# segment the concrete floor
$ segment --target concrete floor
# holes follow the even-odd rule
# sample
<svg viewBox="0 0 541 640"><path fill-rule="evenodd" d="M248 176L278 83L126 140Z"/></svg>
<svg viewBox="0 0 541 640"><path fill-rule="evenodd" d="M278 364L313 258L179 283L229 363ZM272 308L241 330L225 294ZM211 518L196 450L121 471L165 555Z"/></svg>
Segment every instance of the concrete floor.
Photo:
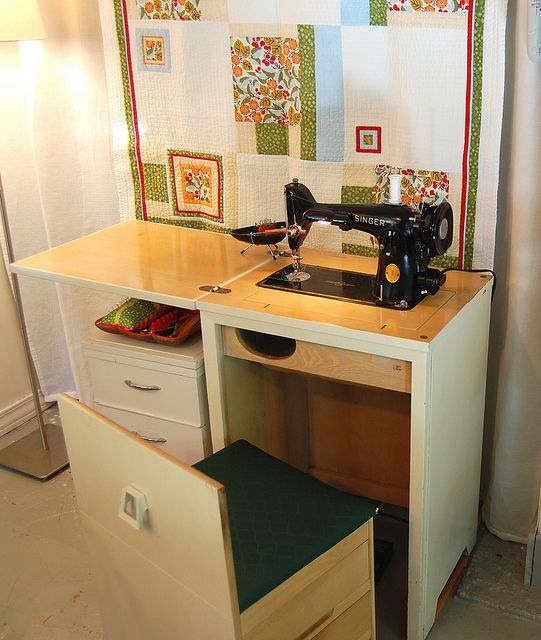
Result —
<svg viewBox="0 0 541 640"><path fill-rule="evenodd" d="M458 590L459 597L508 613L533 620L541 624L541 588L530 588L524 585L526 554L526 545L501 540L482 527L478 539L476 551Z"/></svg>
<svg viewBox="0 0 541 640"><path fill-rule="evenodd" d="M65 470L46 482L40 482L0 467L0 640L102 640L104 636L93 583L84 545L70 471ZM492 610L455 596L448 604L429 635L429 640L539 640L541 636L541 623ZM393 611L379 610L378 640L398 640L404 637L404 607L399 605ZM377 588L390 604L403 601L404 587L402 578L394 581L393 574L402 575L401 561L394 559Z"/></svg>
<svg viewBox="0 0 541 640"><path fill-rule="evenodd" d="M513 545L499 540L486 533L474 554L470 567L473 567L473 580L468 580L468 570L463 580L467 586L466 590L458 589L458 593L464 593L463 597L455 597L449 600L428 636L428 640L541 640L541 622L503 612L500 607L506 586L502 586L497 590L499 601L486 597L489 590L480 578L501 577L500 573L494 573L492 553L486 551L487 543L490 549L499 552L501 545ZM395 554L376 588L377 640L399 640L406 637L407 570L407 541L408 523L396 518L402 515L396 509L391 518L387 517L384 510L375 520L375 536L393 542ZM523 576L524 566L516 563L508 567L507 583L512 572L519 572ZM516 596L518 577L513 575L510 605ZM541 590L530 591L530 598L541 601ZM512 611L511 605L506 610Z"/></svg>
<svg viewBox="0 0 541 640"><path fill-rule="evenodd" d="M91 638L98 640L103 639L102 626L82 535L70 471L66 470L46 482L41 482L4 469L0 469L0 640L79 640Z"/></svg>

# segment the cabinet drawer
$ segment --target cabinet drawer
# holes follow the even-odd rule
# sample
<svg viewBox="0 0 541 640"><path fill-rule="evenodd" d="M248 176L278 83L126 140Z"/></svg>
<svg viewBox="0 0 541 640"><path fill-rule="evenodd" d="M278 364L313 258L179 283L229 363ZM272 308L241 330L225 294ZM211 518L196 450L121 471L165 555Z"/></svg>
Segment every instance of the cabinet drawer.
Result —
<svg viewBox="0 0 541 640"><path fill-rule="evenodd" d="M205 385L203 376L194 377L186 376L176 372L172 366L168 372L159 367L143 367L138 364L114 361L90 356L88 362L93 390L92 401L120 409L154 416L194 426L201 426L207 422Z"/></svg>
<svg viewBox="0 0 541 640"><path fill-rule="evenodd" d="M279 606L272 606L270 615L248 630L243 623L243 640L296 640L313 637L313 633L321 626L334 619L343 607L343 603L354 593L363 587L369 592L369 543L366 541L312 582L308 582L304 589L294 593ZM251 610L259 606L264 607L264 598L241 614L241 620L250 616ZM287 581L277 588L284 592L287 587Z"/></svg>
<svg viewBox="0 0 541 640"><path fill-rule="evenodd" d="M261 363L272 367L300 372L315 376L408 393L411 393L411 362L323 345L224 326L222 329L224 354L230 356Z"/></svg>
<svg viewBox="0 0 541 640"><path fill-rule="evenodd" d="M372 607L371 592L369 591L316 635L312 640L368 640L372 638Z"/></svg>
<svg viewBox="0 0 541 640"><path fill-rule="evenodd" d="M97 412L126 428L137 433L147 441L171 455L190 465L201 460L210 453L210 432L208 426L198 427L193 427L162 419L118 409L95 403L94 408ZM152 442L151 439L165 440L165 442Z"/></svg>

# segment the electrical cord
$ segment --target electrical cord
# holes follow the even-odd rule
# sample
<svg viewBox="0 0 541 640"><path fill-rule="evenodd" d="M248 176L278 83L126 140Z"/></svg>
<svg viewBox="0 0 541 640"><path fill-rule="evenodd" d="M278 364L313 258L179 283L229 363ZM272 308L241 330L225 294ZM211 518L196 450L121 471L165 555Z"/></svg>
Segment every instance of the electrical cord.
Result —
<svg viewBox="0 0 541 640"><path fill-rule="evenodd" d="M491 300L493 300L495 295L497 280L496 274L493 270L489 269L462 269L451 267L443 269L440 273L445 273L449 271L454 271L474 273L490 273L493 278L493 284L491 296Z"/></svg>

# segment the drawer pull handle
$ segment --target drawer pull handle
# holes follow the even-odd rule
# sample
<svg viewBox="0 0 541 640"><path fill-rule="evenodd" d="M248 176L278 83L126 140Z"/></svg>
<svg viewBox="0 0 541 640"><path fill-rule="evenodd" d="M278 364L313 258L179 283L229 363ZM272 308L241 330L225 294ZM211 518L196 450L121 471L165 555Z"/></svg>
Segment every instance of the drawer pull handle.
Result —
<svg viewBox="0 0 541 640"><path fill-rule="evenodd" d="M308 628L298 636L294 640L303 640L311 635L316 629L333 616L334 612L334 608L333 608L327 612L322 616Z"/></svg>
<svg viewBox="0 0 541 640"><path fill-rule="evenodd" d="M159 437L147 436L138 432L134 430L130 432L137 436L146 441L154 443L166 443L168 439L161 437Z"/></svg>
<svg viewBox="0 0 541 640"><path fill-rule="evenodd" d="M145 495L130 484L122 489L118 515L123 520L131 526L138 530L143 529L145 523L144 519L144 515L148 508L148 504Z"/></svg>
<svg viewBox="0 0 541 640"><path fill-rule="evenodd" d="M126 385L131 388L146 391L154 391L161 390L161 387L157 385L149 385L151 386L141 385L135 383L128 379L126 379L125 382Z"/></svg>

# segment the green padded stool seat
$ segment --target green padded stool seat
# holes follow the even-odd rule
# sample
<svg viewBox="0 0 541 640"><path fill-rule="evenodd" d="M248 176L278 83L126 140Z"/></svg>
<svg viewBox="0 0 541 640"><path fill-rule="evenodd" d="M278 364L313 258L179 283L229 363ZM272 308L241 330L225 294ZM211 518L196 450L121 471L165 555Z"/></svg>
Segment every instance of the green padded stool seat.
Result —
<svg viewBox="0 0 541 640"><path fill-rule="evenodd" d="M368 501L333 488L262 451L244 440L239 440L192 466L224 485L226 491L240 612L246 609L373 517L378 509Z"/></svg>

